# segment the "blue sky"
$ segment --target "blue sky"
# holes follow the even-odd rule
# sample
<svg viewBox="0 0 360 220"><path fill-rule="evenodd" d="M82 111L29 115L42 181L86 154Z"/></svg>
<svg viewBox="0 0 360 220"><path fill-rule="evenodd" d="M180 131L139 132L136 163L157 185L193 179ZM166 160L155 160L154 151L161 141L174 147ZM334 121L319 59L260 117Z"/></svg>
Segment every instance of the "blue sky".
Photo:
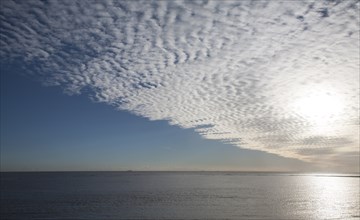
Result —
<svg viewBox="0 0 360 220"><path fill-rule="evenodd" d="M83 95L76 95L70 96L63 94L59 88L53 87L44 87L38 82L28 76L21 74L23 70L15 66L7 66L3 65L1 77L1 169L5 171L72 170L199 170L292 170L303 169L310 166L300 161L292 159L285 159L278 156L256 151L245 150L213 140L207 140L201 137L191 129L182 129L175 126L171 126L165 121L151 121L124 111L119 111L110 106L92 101Z"/></svg>
<svg viewBox="0 0 360 220"><path fill-rule="evenodd" d="M33 170L99 170L138 169L161 170L207 169L220 170L290 170L359 172L360 157L359 152L359 70L360 62L359 1L110 1L17 1L1 1L0 14L0 50L2 83L1 136L2 169Z"/></svg>

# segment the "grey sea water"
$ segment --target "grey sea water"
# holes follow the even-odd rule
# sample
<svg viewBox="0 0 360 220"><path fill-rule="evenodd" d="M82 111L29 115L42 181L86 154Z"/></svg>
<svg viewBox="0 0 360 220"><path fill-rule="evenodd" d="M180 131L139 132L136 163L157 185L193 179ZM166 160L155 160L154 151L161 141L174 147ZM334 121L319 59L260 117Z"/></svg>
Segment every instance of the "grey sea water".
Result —
<svg viewBox="0 0 360 220"><path fill-rule="evenodd" d="M40 173L1 173L1 219L186 219L334 219L360 219L359 177L346 175L307 175L276 173L206 172L48 172Z"/></svg>

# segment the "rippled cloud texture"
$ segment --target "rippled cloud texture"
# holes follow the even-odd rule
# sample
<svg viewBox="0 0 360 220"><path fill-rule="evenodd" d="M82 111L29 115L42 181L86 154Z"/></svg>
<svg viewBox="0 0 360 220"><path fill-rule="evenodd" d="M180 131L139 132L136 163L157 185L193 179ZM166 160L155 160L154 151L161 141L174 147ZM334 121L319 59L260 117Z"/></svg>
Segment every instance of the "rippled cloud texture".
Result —
<svg viewBox="0 0 360 220"><path fill-rule="evenodd" d="M1 46L0 55L2 60L8 63L14 62L26 64L35 76L41 78L44 84L61 86L67 94L86 93L93 99L153 120L168 120L170 124L186 128L193 128L205 138L219 140L241 147L273 153L278 155L327 164L340 164L357 165L359 157L359 1L169 1L6 1L1 1Z"/></svg>

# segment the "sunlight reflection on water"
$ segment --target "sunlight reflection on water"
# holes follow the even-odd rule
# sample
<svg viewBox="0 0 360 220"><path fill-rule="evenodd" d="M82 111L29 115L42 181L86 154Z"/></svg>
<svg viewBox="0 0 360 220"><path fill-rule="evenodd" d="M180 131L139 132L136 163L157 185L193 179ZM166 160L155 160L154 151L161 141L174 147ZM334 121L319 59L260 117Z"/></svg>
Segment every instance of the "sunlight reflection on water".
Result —
<svg viewBox="0 0 360 220"><path fill-rule="evenodd" d="M352 188L350 178L342 178L327 176L310 176L306 178L307 190L307 195L312 207L307 207L314 209L313 214L313 219L339 219L343 217L345 213L349 213L349 210L359 209L360 202L358 197L353 194L355 185ZM359 218L359 215L354 215L351 217ZM359 188L357 191L357 195L359 195ZM360 178L356 178L359 182Z"/></svg>

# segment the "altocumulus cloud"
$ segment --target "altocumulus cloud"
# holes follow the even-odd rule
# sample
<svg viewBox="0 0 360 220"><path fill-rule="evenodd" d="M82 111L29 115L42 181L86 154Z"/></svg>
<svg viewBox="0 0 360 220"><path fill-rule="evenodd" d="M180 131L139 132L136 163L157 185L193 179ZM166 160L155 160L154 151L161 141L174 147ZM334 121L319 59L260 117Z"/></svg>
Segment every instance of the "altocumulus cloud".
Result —
<svg viewBox="0 0 360 220"><path fill-rule="evenodd" d="M258 150L309 161L319 161L325 164L346 162L356 164L359 159L359 93L359 1L156 1L14 1L6 0L1 2L1 21L0 56L4 63L21 63L25 66L31 66L33 77L40 77L45 85L60 85L67 94L86 93L93 99L153 120L167 120L170 124L193 129L205 138L220 140L244 148Z"/></svg>

